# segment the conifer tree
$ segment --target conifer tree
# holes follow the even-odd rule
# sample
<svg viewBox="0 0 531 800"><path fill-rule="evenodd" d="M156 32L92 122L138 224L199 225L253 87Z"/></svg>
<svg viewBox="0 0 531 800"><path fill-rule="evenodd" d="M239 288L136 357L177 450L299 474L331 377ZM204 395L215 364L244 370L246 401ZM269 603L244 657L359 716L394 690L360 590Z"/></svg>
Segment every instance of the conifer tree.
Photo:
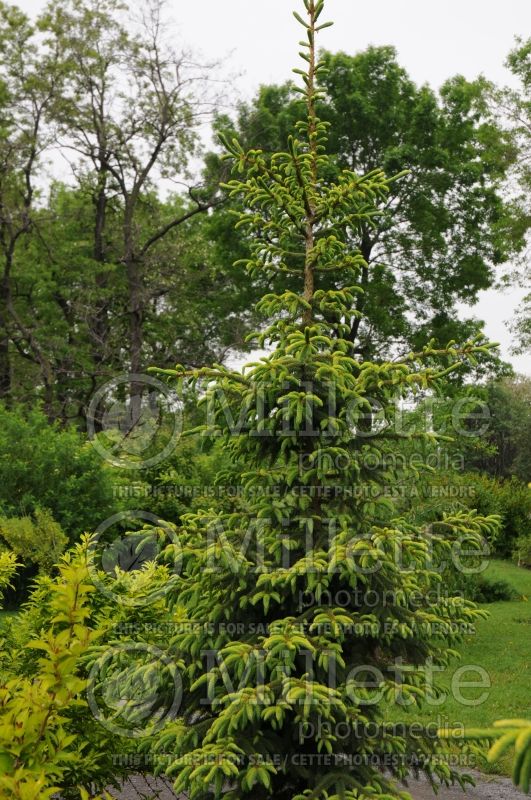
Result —
<svg viewBox="0 0 531 800"><path fill-rule="evenodd" d="M495 519L459 514L443 518L426 532L397 517L390 493L402 476L382 458L400 434L400 401L422 390L434 391L446 375L490 346L479 340L437 351L432 344L393 363L359 363L349 340L359 272L365 266L361 254L349 251L347 234L376 218L391 181L379 169L363 177L346 170L336 180L324 147L328 127L316 115L317 79L325 68L316 55L316 36L332 23L322 21L324 0L304 0L304 14L294 14L304 30L300 92L308 114L290 138L288 150L268 158L259 150L244 151L237 141L224 141L235 173L227 188L245 203L236 225L249 227L254 243L246 265L250 274L287 275L299 281L300 291L265 295L260 306L274 322L256 337L259 346L272 348L270 355L236 373L218 365L190 373L181 367L164 371L170 381L201 382L209 420L203 434L224 437L234 467L220 479L239 489L238 503L230 514L208 509L187 516L179 532L182 555L181 580L173 601L177 629L171 642L187 684L181 718L163 730L155 749L172 755L164 770L192 798L347 798L403 796L400 784L412 765L425 771L433 783L465 780L440 759L446 745L427 732L390 724L387 713L396 702L405 712L437 694L428 674L450 663L464 626L473 623L481 613L461 598L444 596L439 565L451 559L454 541L464 536L468 547L495 527Z"/></svg>

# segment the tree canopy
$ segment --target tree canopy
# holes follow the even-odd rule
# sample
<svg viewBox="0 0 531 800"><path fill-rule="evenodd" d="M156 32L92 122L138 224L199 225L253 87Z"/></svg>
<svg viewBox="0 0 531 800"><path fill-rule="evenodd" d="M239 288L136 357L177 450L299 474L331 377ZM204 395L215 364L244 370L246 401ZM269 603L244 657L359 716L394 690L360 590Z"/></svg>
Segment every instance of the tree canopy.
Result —
<svg viewBox="0 0 531 800"><path fill-rule="evenodd" d="M459 76L449 79L437 94L429 86L417 86L400 65L394 47L371 47L356 55L323 53L327 71L320 75L319 114L331 125L327 147L333 172L345 168L367 173L380 164L390 175L407 168L409 176L392 187L383 213L374 229L363 225L350 244L361 251L368 264L360 280L365 292L357 298L356 309L364 314L352 323L351 338L364 356L389 353L391 348L415 346L433 336L441 343L470 334L479 328L475 322L459 322L456 307L459 302L474 304L480 291L494 285L500 267L523 249L529 220L523 219L520 210L504 198L503 186L516 157L512 139L490 112L483 80L470 82ZM270 153L285 146L290 128L304 113L292 83L281 86L263 86L253 102L241 106L236 121L220 116L217 124L220 131L236 131L243 142L251 142Z"/></svg>

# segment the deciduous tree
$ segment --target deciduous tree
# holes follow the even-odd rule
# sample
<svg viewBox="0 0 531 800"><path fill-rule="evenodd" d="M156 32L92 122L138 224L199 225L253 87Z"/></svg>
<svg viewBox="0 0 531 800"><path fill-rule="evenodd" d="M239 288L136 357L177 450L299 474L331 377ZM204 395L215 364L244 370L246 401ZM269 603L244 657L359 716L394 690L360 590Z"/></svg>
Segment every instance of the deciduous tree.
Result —
<svg viewBox="0 0 531 800"><path fill-rule="evenodd" d="M474 304L480 290L490 288L499 276L500 268L523 248L529 220L524 218L519 207L504 199L503 185L517 154L511 137L491 112L483 79L472 83L459 76L449 79L437 94L428 86L416 86L399 62L393 47L371 47L356 55L323 53L325 68L319 79L322 95L318 103L320 116L331 124L327 145L332 175L344 167L364 174L381 165L390 175L407 168L408 177L391 185L383 211L375 225L363 224L356 230L350 243L353 251L360 250L367 264L359 278L364 292L357 295L354 306L361 314L353 318L350 335L358 353L366 357L419 346L433 336L440 342L466 338L482 328L477 322L459 322L457 303ZM303 114L292 84L262 87L253 103L242 105L235 123L221 116L217 127L224 132L236 131L241 140L270 154L285 147L292 126Z"/></svg>

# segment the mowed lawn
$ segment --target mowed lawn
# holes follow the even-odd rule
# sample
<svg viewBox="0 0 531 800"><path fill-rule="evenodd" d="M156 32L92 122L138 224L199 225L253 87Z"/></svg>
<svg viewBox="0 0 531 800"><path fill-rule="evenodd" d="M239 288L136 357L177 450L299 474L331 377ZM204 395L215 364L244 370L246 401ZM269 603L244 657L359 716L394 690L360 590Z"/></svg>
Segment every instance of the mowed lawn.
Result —
<svg viewBox="0 0 531 800"><path fill-rule="evenodd" d="M491 603L481 606L489 612L489 618L478 622L475 635L468 635L460 647L461 659L453 663L445 673L441 673L438 681L446 690L446 701L438 707L426 707L409 713L424 724L435 720L445 727L463 724L466 728L489 727L497 719L531 717L531 570L520 568L507 561L493 560L483 575L491 582L502 580L510 584L521 596L520 600ZM452 691L452 679L459 668L466 665L481 667L487 674L488 678L476 672L467 672L463 677L464 681L489 681L490 687L462 688L462 697L468 701L482 701L476 705L466 705L460 702ZM511 753L499 765L488 770L510 774ZM404 714L395 709L392 714L393 720L404 719Z"/></svg>

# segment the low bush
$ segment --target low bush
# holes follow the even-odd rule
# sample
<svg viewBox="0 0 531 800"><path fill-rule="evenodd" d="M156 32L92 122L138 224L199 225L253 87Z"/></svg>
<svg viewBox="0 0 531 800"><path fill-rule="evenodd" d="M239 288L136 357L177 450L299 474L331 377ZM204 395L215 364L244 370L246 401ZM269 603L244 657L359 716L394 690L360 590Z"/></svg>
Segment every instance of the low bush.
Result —
<svg viewBox="0 0 531 800"><path fill-rule="evenodd" d="M54 578L44 574L38 578L29 601L15 619L7 619L2 628L2 646L0 654L0 797L5 800L50 800L60 794L62 800L95 800L112 797L104 791L106 786L119 786L128 774L127 758L138 751L138 731L141 724L150 725L157 716L151 706L145 707L138 699L143 690L148 702L154 695L153 670L165 680L164 665L153 661L151 645L162 647L166 629L162 623L169 620L166 604L157 601L149 608L149 623L156 629L146 647L125 633L117 635L117 626L140 626L145 619L145 607L116 602L97 586L88 536L83 541L61 558ZM169 576L164 567L151 564L131 573L116 574L116 581L123 593L136 598L167 582ZM14 554L0 552L0 587L11 581L16 564ZM110 720L100 719L97 703L109 710ZM128 730L124 736L120 727Z"/></svg>
<svg viewBox="0 0 531 800"><path fill-rule="evenodd" d="M417 493L413 500L408 502L406 511L408 518L417 523L430 524L439 519L442 514L461 510L474 509L482 516L499 516L501 522L498 533L489 542L493 555L508 558L512 556L518 541L531 537L531 489L516 478L501 480L477 473L446 470L431 474L424 474L419 480L415 488Z"/></svg>
<svg viewBox="0 0 531 800"><path fill-rule="evenodd" d="M61 527L53 518L48 510L37 508L33 516L15 517L0 517L0 547L16 555L20 562L16 575L5 593L5 605L9 608L16 608L27 598L29 586L38 574L49 574L66 548L68 541Z"/></svg>
<svg viewBox="0 0 531 800"><path fill-rule="evenodd" d="M15 553L5 551L0 553L0 600L5 590L5 589L11 585L11 581L16 572L18 564Z"/></svg>
<svg viewBox="0 0 531 800"><path fill-rule="evenodd" d="M474 600L479 603L491 603L515 600L519 599L520 595L508 582L503 580L493 581L480 577L477 581L468 599Z"/></svg>
<svg viewBox="0 0 531 800"><path fill-rule="evenodd" d="M513 553L513 558L519 566L527 567L531 567L531 533L522 536L517 539Z"/></svg>
<svg viewBox="0 0 531 800"><path fill-rule="evenodd" d="M3 541L21 560L25 564L33 564L45 573L49 573L57 562L67 546L68 540L61 527L53 518L49 510L37 508L34 513L33 517L28 516L8 518L0 517L0 546Z"/></svg>
<svg viewBox="0 0 531 800"><path fill-rule="evenodd" d="M114 495L122 505L131 508L142 502L149 507L150 512L162 519L178 521L186 514L198 509L206 502L213 506L229 510L236 498L232 496L230 477L218 479L227 468L227 455L220 446L203 446L203 444L185 436L177 445L175 451L167 460L142 472L140 476L141 480L131 480L131 472L116 470Z"/></svg>
<svg viewBox="0 0 531 800"><path fill-rule="evenodd" d="M531 536L531 491L528 486L514 477L508 480L499 480L468 472L464 477L469 484L473 491L467 501L468 505L475 508L481 514L498 514L501 518L501 527L500 532L494 544L496 554L506 558L511 557L517 541L522 537Z"/></svg>
<svg viewBox="0 0 531 800"><path fill-rule="evenodd" d="M39 409L23 413L20 409L9 410L0 404L0 514L4 517L24 517L35 513L38 508L47 508L67 536L70 543L74 543L82 533L92 531L116 510L110 472L93 447L76 430L64 430L55 425L50 425L45 415Z"/></svg>
<svg viewBox="0 0 531 800"><path fill-rule="evenodd" d="M2 710L2 723L0 727L0 796L9 800L46 800L61 790L63 798L76 797L88 799L90 794L81 786L90 784L90 773L86 774L87 765L97 765L101 755L87 736L72 732L76 712L82 717L86 702L81 698L87 683L79 673L80 659L95 640L97 634L86 623L89 612L89 597L94 588L87 582L87 571L80 552L61 564L59 578L52 584L48 623L40 635L23 644L38 654L31 675L24 674L18 663L12 641L7 643L10 658L2 666L2 684L0 688L0 706ZM77 785L75 795L70 790L72 783ZM76 754L83 751L84 755L79 759ZM87 725L84 731L91 731L91 726ZM7 665L17 664L17 670Z"/></svg>

